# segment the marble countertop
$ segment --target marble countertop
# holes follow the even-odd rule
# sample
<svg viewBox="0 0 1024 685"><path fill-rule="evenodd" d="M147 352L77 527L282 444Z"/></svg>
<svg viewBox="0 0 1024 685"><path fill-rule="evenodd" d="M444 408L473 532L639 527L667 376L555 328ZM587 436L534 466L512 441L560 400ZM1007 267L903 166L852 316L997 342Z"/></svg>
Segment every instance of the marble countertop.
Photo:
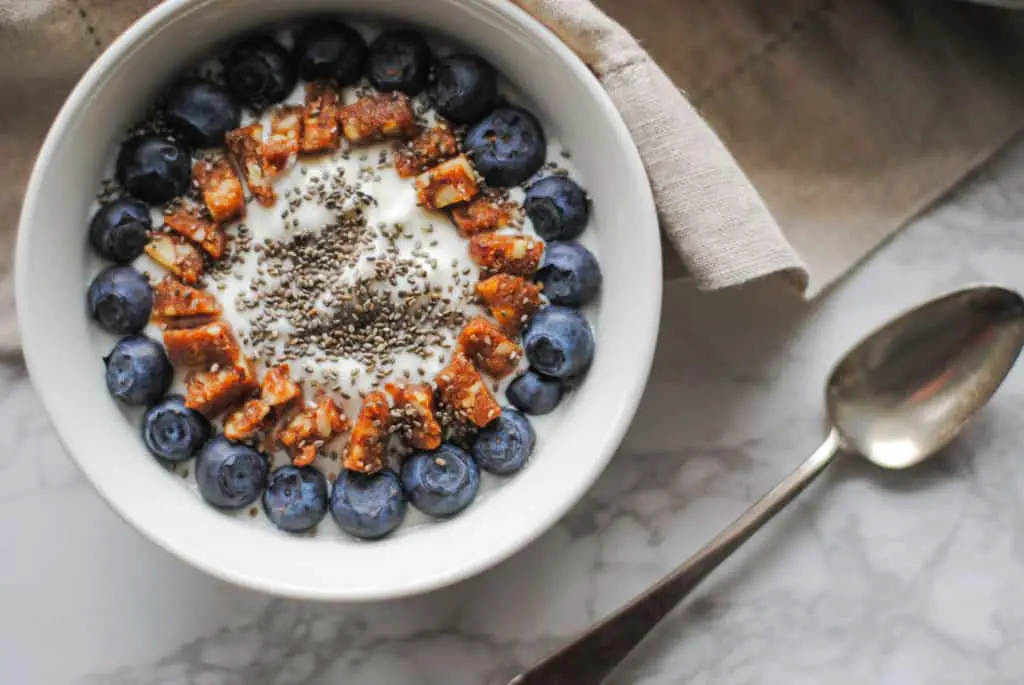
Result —
<svg viewBox="0 0 1024 685"><path fill-rule="evenodd" d="M114 515L89 487L59 446L22 369L7 365L0 375L0 680L11 684L214 685L503 685L526 664L627 600L695 550L814 449L822 436L822 381L835 358L865 331L919 300L965 284L988 280L1024 289L1024 142L1018 142L936 209L920 219L828 295L808 306L778 287L762 286L727 293L701 294L678 282L667 287L659 349L649 386L630 433L604 477L565 520L512 560L461 585L410 600L354 606L317 605L271 598L224 584L188 567L147 542ZM1024 371L1018 369L982 416L942 456L910 473L881 473L852 456L837 463L816 485L722 568L635 653L612 682L649 685L991 685L1024 681L1024 462L1018 442L1024 437Z"/></svg>

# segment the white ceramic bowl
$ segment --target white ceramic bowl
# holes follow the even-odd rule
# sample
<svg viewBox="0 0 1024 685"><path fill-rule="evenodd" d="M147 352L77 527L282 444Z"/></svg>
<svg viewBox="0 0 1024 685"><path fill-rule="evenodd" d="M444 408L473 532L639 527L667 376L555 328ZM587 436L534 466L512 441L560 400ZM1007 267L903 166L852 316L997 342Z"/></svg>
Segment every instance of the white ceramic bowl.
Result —
<svg viewBox="0 0 1024 685"><path fill-rule="evenodd" d="M96 489L120 515L156 543L187 562L231 582L282 595L315 599L364 600L413 594L453 583L499 562L530 542L567 512L601 473L630 423L650 369L658 326L661 290L659 242L654 206L642 163L624 125L596 78L557 38L510 2L478 0L298 0L283 3L248 0L169 0L137 22L100 57L71 94L48 135L30 180L20 225L16 264L17 303L28 369L62 441ZM528 468L451 521L419 527L375 543L323 541L290 536L217 513L168 474L145 451L138 432L106 393L101 363L89 341L92 324L86 314L87 215L105 164L127 127L180 68L222 42L261 25L322 11L398 19L449 37L486 57L531 100L543 123L573 152L573 160L594 200L594 221L605 280L598 315L596 358L582 389L574 395L562 422L540 446Z"/></svg>

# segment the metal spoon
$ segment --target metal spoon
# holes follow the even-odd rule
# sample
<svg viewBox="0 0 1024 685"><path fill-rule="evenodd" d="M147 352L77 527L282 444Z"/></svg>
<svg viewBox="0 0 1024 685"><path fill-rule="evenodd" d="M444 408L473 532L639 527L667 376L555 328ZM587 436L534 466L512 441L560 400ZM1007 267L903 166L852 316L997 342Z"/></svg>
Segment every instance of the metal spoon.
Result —
<svg viewBox="0 0 1024 685"><path fill-rule="evenodd" d="M976 411L985 405L1012 367L1024 343L1024 301L1019 294L999 287L978 287L955 292L921 305L882 327L854 346L832 371L826 387L826 405L831 428L822 446L805 462L702 549L648 591L515 679L509 685L598 685L651 630L708 575L800 493L823 471L841 451L857 452L876 465L888 469L903 469L920 463L951 441Z"/></svg>

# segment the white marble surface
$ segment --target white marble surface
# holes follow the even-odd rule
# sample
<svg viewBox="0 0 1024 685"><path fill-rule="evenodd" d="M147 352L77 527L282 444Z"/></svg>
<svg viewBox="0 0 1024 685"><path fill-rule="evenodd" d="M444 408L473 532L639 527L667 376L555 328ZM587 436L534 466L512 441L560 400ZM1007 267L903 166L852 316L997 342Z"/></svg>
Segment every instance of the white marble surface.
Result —
<svg viewBox="0 0 1024 685"><path fill-rule="evenodd" d="M676 283L666 292L662 338L650 385L629 437L600 483L568 517L527 550L488 573L450 589L410 600L359 606L316 605L270 599L214 580L164 554L120 521L93 493L59 446L22 371L9 366L0 377L0 679L12 684L321 685L504 685L519 668L620 604L687 556L811 451L822 436L821 382L832 362L854 338L899 310L939 292L979 280L1024 287L1024 143L1017 144L935 211L920 219L834 291L809 307L773 287L706 295ZM912 473L879 473L852 457L841 462L670 618L615 677L615 684L770 685L992 685L1024 682L1024 453L1024 370L1018 369L966 436L937 460Z"/></svg>

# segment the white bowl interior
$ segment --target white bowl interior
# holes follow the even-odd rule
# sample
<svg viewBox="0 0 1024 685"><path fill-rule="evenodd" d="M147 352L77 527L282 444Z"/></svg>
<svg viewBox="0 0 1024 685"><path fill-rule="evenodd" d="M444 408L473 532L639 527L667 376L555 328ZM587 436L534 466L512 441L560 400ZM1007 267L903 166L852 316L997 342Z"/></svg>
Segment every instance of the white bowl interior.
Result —
<svg viewBox="0 0 1024 685"><path fill-rule="evenodd" d="M621 120L595 78L554 36L511 4L477 0L312 0L272 3L249 0L172 0L145 17L103 55L76 88L50 133L30 182L20 228L17 261L18 307L28 367L61 438L89 479L115 510L155 542L194 565L230 581L278 594L323 599L360 600L411 594L448 584L488 567L522 547L562 516L596 479L620 441L635 410L650 367L659 316L661 288L659 245L653 202L640 159ZM176 71L225 40L258 26L321 11L397 18L450 37L487 58L536 105L542 120L573 153L573 160L594 200L594 218L605 281L600 307L596 358L588 377L562 421L521 474L457 518L378 542L325 544L252 526L207 507L147 455L137 431L106 393L101 364L88 340L91 325L83 304L87 279L86 218L105 164L127 127Z"/></svg>

